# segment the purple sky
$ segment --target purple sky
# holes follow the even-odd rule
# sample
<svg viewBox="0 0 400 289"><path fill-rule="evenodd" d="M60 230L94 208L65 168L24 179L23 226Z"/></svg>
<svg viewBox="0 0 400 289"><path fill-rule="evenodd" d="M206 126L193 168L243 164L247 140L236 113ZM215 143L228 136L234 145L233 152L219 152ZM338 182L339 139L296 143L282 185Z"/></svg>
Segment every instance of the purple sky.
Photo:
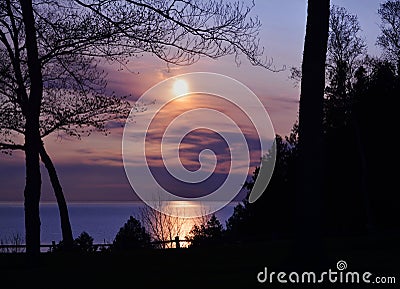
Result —
<svg viewBox="0 0 400 289"><path fill-rule="evenodd" d="M260 99L269 113L276 132L282 135L288 134L297 117L299 90L289 78L289 70L273 73L262 68L252 66L242 59L242 63L238 68L232 58L228 57L216 60L202 59L197 63L189 67L170 67L149 55L133 60L129 65L131 71L118 71L113 67L105 67L109 72L109 88L121 94L132 94L132 99L137 98L154 85L167 78L184 73L202 71L221 73L237 80L250 88ZM55 164L68 201L132 201L137 200L126 178L122 162L121 151L122 129L111 129L111 135L107 136L96 134L82 140L68 139L58 139L54 134L45 139L46 146ZM255 0L256 6L254 13L258 15L262 22L261 40L264 47L266 56L274 59L274 65L278 68L283 67L300 66L301 62L306 16L306 0L274 1ZM24 184L24 155L20 152L16 152L11 156L0 154L0 201L22 201ZM351 13L357 14L367 43L369 53L373 55L380 54L374 45L379 32L377 11L380 1L372 0L354 0L350 1L335 0L331 3L343 6ZM198 131L186 138L182 153L188 164L189 169L196 169L198 152L203 144L200 139L210 139L209 145L218 152L219 147L213 144L218 138L203 131ZM46 170L42 170L43 180L43 188L42 201L55 201L49 184ZM211 188L223 179L225 156L219 156L218 172L206 187ZM257 143L250 141L253 151L257 156ZM177 185L166 181L167 186ZM160 170L159 166L155 165L153 170ZM165 174L161 173L159 178L164 178ZM199 187L192 190L200 190L205 187ZM252 165L257 165L253 158Z"/></svg>

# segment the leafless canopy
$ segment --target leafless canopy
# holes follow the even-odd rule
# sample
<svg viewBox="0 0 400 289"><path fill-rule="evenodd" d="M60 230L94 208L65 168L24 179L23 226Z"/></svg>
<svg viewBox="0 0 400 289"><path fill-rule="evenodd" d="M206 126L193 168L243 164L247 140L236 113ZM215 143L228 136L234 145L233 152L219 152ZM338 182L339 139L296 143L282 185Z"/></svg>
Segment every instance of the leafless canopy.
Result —
<svg viewBox="0 0 400 289"><path fill-rule="evenodd" d="M240 2L212 1L201 1L143 0L139 1L121 0L114 1L98 0L34 0L33 5L40 61L42 69L44 90L41 107L40 124L40 135L44 137L56 131L60 133L78 137L89 133L92 129L107 131L107 121L125 119L131 105L121 97L109 92L106 88L106 74L101 67L105 62L118 63L124 66L133 58L148 52L168 63L178 65L189 65L199 60L202 56L216 58L226 55L234 55L238 64L242 56L248 59L252 64L271 69L271 62L263 58L263 50L259 45L258 35L261 24L257 17L250 17L252 6L248 7ZM30 81L28 72L24 28L19 0L4 0L0 5L0 149L24 148L17 143L24 135L24 107L29 95Z"/></svg>
<svg viewBox="0 0 400 289"><path fill-rule="evenodd" d="M400 0L395 1L388 1L380 5L378 12L381 18L381 34L378 38L377 43L383 49L386 56L389 60L394 62L400 70Z"/></svg>
<svg viewBox="0 0 400 289"><path fill-rule="evenodd" d="M357 62L366 51L366 47L365 40L358 34L362 31L356 15L352 15L347 12L345 8L333 5L330 11L328 49L327 59L328 65L328 70L336 70L332 72L337 74L339 69L344 69L346 74L351 75L357 66Z"/></svg>
<svg viewBox="0 0 400 289"><path fill-rule="evenodd" d="M167 241L172 240L177 236L182 238L183 230L188 220L188 219L183 218L172 215L174 214L179 216L179 212L174 208L170 207L166 204L161 201L155 202L156 208L145 206L141 208L138 218L146 229L150 234L153 241L155 242L159 242L159 248L169 248L173 247L173 244ZM171 214L166 214L162 212L168 212Z"/></svg>

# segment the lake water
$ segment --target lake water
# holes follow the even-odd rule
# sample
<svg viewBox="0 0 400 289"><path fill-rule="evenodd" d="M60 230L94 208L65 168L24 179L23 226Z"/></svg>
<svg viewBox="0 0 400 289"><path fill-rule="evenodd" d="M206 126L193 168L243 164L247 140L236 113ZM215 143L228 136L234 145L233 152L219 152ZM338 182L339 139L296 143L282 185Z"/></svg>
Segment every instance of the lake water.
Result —
<svg viewBox="0 0 400 289"><path fill-rule="evenodd" d="M69 210L70 220L72 226L74 238L76 238L81 232L85 231L94 238L94 243L109 243L113 241L118 231L131 216L139 218L140 212L144 205L138 202L137 203L99 204L81 204L73 203L68 205ZM17 234L24 238L25 233L24 226L24 208L22 204L0 204L0 240L5 241ZM40 209L41 221L41 240L42 244L49 244L53 241L59 242L62 238L60 224L58 209L57 204L42 204ZM225 221L232 215L234 207L237 203L232 203L215 213L221 223L225 226ZM183 238L193 225L193 220L186 221L180 237Z"/></svg>

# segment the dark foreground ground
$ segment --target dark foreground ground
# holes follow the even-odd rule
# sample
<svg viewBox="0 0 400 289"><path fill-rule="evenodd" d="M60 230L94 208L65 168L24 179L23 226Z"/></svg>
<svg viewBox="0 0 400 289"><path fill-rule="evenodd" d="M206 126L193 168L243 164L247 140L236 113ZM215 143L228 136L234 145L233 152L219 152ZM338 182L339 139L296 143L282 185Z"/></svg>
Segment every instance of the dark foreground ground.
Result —
<svg viewBox="0 0 400 289"><path fill-rule="evenodd" d="M400 288L400 237L380 238L353 238L328 239L315 257L306 247L303 252L289 242L282 241L278 242L259 243L245 246L226 246L217 248L156 250L118 253L98 253L89 255L42 253L39 264L29 265L24 254L0 254L0 289L17 288L135 288L297 288L307 287L312 288ZM371 272L371 284L340 284L339 280L335 284L329 283L327 276L321 284L302 285L289 283L280 284L275 277L273 283L257 283L257 273L267 267L269 272L298 272L300 276L305 271L333 271L340 272L336 267L339 260L347 262L347 268L342 272ZM377 285L375 277L395 277L396 284ZM303 268L304 263L309 264Z"/></svg>

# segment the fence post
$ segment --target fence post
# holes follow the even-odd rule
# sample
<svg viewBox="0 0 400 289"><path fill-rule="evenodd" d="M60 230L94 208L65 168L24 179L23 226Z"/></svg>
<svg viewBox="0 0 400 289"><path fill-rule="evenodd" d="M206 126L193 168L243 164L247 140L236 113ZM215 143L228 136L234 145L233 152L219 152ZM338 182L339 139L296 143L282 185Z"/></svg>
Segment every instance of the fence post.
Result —
<svg viewBox="0 0 400 289"><path fill-rule="evenodd" d="M175 238L176 248L179 249L180 247L180 243L179 236L176 236Z"/></svg>

